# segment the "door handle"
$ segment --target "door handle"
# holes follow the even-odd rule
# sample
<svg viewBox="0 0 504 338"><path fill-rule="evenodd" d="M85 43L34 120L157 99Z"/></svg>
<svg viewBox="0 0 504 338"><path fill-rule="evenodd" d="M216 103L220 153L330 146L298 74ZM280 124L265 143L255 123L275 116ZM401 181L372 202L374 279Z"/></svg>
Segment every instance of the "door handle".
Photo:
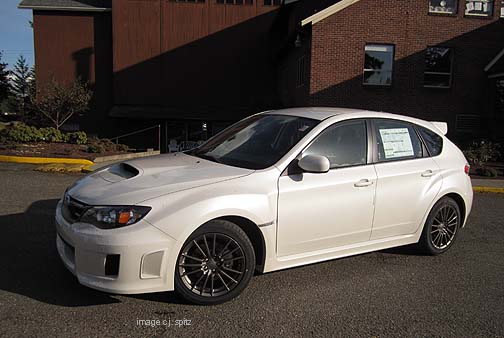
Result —
<svg viewBox="0 0 504 338"><path fill-rule="evenodd" d="M367 179L363 179L359 181L354 184L354 187L365 187L369 186L373 184L373 182Z"/></svg>
<svg viewBox="0 0 504 338"><path fill-rule="evenodd" d="M431 177L435 174L432 170L428 170L424 171L421 175L423 177L427 177L425 178Z"/></svg>

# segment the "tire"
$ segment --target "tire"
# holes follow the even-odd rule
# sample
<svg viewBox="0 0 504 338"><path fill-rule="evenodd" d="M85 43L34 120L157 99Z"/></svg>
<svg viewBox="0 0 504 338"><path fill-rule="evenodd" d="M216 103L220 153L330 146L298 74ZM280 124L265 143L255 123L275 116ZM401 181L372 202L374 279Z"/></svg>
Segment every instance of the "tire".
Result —
<svg viewBox="0 0 504 338"><path fill-rule="evenodd" d="M462 218L459 206L451 197L443 197L432 208L427 218L418 246L422 252L431 255L436 255L441 254L449 250L453 245L458 235L459 230L462 224Z"/></svg>
<svg viewBox="0 0 504 338"><path fill-rule="evenodd" d="M255 255L251 241L243 230L235 224L224 220L215 220L207 223L195 231L185 242L178 257L175 272L175 289L183 298L192 303L203 305L212 305L227 302L240 294L248 284L254 272L255 266Z"/></svg>

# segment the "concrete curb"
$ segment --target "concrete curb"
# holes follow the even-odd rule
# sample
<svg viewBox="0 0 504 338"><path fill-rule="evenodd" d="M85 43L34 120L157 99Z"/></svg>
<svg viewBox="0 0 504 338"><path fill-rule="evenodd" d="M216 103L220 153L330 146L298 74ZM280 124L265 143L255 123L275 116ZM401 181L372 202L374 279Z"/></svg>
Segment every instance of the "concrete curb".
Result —
<svg viewBox="0 0 504 338"><path fill-rule="evenodd" d="M85 166L90 166L94 164L92 161L84 159L62 158L54 158L32 157L12 156L4 155L0 155L0 162L22 163L33 164L77 164Z"/></svg>

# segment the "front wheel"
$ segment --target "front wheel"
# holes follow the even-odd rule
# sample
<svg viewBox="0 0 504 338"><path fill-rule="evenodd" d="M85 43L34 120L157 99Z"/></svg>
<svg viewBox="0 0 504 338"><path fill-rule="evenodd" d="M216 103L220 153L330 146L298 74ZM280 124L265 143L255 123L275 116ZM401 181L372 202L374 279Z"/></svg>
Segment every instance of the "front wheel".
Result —
<svg viewBox="0 0 504 338"><path fill-rule="evenodd" d="M433 207L427 219L419 242L419 246L422 251L428 254L435 255L446 252L453 244L458 234L458 231L462 223L460 208L459 208L457 203L451 198L447 197L442 197Z"/></svg>
<svg viewBox="0 0 504 338"><path fill-rule="evenodd" d="M178 257L175 275L175 288L185 299L193 303L204 305L223 303L239 295L247 285L252 277L255 265L255 256L252 244L243 230L233 223L222 220L216 220L208 223L198 229L187 239Z"/></svg>

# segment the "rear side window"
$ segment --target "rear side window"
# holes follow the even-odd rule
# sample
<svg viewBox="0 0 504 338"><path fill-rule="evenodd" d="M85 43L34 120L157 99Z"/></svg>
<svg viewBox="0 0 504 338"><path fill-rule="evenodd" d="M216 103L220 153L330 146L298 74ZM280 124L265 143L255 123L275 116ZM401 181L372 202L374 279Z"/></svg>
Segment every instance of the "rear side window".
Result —
<svg viewBox="0 0 504 338"><path fill-rule="evenodd" d="M442 137L428 129L421 127L418 126L417 128L429 152L430 156L436 156L440 154L442 150L443 146L443 141Z"/></svg>
<svg viewBox="0 0 504 338"><path fill-rule="evenodd" d="M413 125L403 122L394 120L376 119L374 123L376 139L376 143L378 148L378 162L383 162L410 159L423 157L422 145Z"/></svg>
<svg viewBox="0 0 504 338"><path fill-rule="evenodd" d="M329 160L332 168L338 168L366 164L367 156L367 137L366 124L364 120L359 120L355 121L338 123L324 130L310 146L305 150L304 154L319 155L326 156Z"/></svg>

